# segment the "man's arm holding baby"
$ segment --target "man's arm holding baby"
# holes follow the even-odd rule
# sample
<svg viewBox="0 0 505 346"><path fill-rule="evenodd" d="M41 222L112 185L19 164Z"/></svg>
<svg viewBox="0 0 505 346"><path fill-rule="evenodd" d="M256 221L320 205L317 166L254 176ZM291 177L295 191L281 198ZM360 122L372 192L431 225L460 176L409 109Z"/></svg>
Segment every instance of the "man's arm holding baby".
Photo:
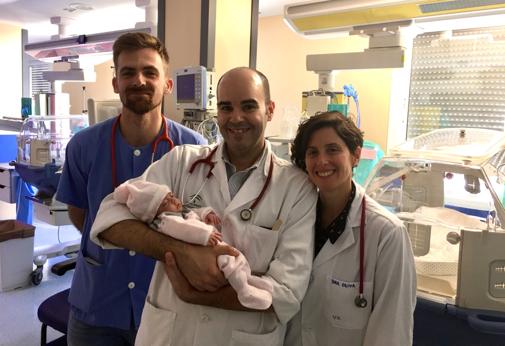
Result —
<svg viewBox="0 0 505 346"><path fill-rule="evenodd" d="M273 307L271 306L266 310L257 310L244 307L240 302L237 296L237 292L229 285L226 285L215 290L207 292L196 290L194 286L189 282L181 272L180 265L175 259L173 253L167 252L165 255L165 271L171 283L174 290L179 298L187 303L210 306L222 309L242 311L273 311Z"/></svg>
<svg viewBox="0 0 505 346"><path fill-rule="evenodd" d="M201 291L214 291L226 284L226 280L217 266L216 258L222 254L237 255L236 249L223 243L214 247L194 245L180 241L151 229L148 225L136 219L125 206L115 202L110 194L103 201L91 231L91 239L105 248L115 248L119 247L129 249L161 261L165 261L165 253L169 251L173 253L176 258L180 269L192 286Z"/></svg>

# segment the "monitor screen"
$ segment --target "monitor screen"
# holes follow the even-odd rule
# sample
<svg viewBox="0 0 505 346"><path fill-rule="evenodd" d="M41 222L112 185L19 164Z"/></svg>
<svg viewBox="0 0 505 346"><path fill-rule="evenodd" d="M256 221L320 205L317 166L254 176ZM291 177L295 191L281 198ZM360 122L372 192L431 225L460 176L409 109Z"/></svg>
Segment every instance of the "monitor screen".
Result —
<svg viewBox="0 0 505 346"><path fill-rule="evenodd" d="M177 76L177 88L176 92L177 98L177 103L191 103L196 102L195 97L195 74L187 74L185 75L181 75Z"/></svg>

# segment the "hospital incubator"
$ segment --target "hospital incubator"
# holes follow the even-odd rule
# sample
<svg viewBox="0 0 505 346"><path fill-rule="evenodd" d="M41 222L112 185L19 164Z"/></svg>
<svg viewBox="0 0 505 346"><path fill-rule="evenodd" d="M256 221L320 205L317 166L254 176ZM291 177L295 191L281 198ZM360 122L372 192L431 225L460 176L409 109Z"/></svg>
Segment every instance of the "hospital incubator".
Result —
<svg viewBox="0 0 505 346"><path fill-rule="evenodd" d="M391 150L372 171L365 184L367 193L378 202L400 218L405 224L411 241L416 263L418 297L445 305L445 309L467 320L471 327L489 333L505 333L505 211L504 207L505 159L505 133L497 131L471 128L463 129L438 129L412 139Z"/></svg>
<svg viewBox="0 0 505 346"><path fill-rule="evenodd" d="M72 135L88 125L87 116L75 115L67 116L40 116L30 117L25 120L19 135L17 138L18 144L17 160L11 163L24 181L34 186L37 190L34 200L44 205L53 206L59 204L53 198L57 188L62 167L65 157L65 148ZM48 223L54 224L50 220Z"/></svg>
<svg viewBox="0 0 505 346"><path fill-rule="evenodd" d="M76 115L66 116L35 116L25 119L17 139L17 160L10 162L23 181L35 188L35 194L26 198L33 202L33 208L36 218L51 225L57 226L70 225L67 206L55 200L55 196L65 158L65 149L71 137L80 130L88 126L88 116ZM42 279L42 267L47 258L75 253L79 249L80 239L60 243L34 248L34 262L38 267L32 274L31 280L35 284L39 284ZM23 204L24 200L18 200L18 204Z"/></svg>

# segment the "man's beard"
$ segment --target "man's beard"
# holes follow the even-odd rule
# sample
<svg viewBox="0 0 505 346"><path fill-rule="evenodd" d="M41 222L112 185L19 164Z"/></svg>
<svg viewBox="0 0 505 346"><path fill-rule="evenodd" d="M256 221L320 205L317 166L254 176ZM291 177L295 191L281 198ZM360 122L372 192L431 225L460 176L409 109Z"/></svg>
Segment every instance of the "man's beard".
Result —
<svg viewBox="0 0 505 346"><path fill-rule="evenodd" d="M125 107L134 113L138 115L142 115L147 113L155 108L161 104L161 101L154 105L153 98L153 94L151 89L147 87L141 88L132 88L134 87L126 89L124 98L123 103ZM137 92L147 92L147 98L145 93L140 98L135 95L132 98L130 94L134 94Z"/></svg>

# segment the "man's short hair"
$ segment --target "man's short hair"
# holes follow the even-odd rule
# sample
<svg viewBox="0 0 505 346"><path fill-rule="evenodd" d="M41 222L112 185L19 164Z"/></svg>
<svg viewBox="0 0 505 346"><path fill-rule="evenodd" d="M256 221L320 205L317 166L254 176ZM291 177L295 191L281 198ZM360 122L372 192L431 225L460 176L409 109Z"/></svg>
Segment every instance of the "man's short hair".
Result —
<svg viewBox="0 0 505 346"><path fill-rule="evenodd" d="M167 50L163 43L156 37L144 32L133 32L124 34L117 38L113 45L113 61L116 70L117 68L119 55L123 52L127 51L128 52L136 51L141 49L148 48L155 50L159 54L162 59L165 70L168 74L169 56Z"/></svg>

